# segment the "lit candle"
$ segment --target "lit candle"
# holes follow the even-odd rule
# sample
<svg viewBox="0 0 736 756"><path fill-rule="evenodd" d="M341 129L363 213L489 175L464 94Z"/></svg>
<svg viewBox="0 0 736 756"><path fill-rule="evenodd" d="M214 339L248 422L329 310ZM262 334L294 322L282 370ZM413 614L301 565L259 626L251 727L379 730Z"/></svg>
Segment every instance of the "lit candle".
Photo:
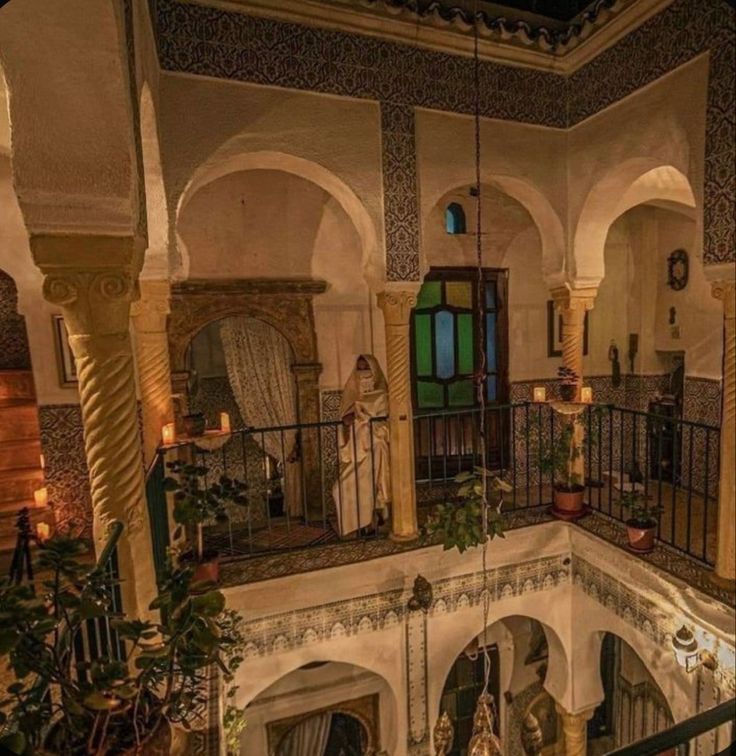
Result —
<svg viewBox="0 0 736 756"><path fill-rule="evenodd" d="M173 422L165 424L162 428L162 439L163 445L170 445L175 443L175 425Z"/></svg>
<svg viewBox="0 0 736 756"><path fill-rule="evenodd" d="M41 470L45 469L45 458L43 454L40 454L40 460L39 458L40 466Z"/></svg>
<svg viewBox="0 0 736 756"><path fill-rule="evenodd" d="M43 487L34 491L34 498L36 506L41 507L47 506L48 502L48 492L46 487Z"/></svg>
<svg viewBox="0 0 736 756"><path fill-rule="evenodd" d="M44 522L40 522L36 524L36 533L39 540L43 542L47 541L50 537L51 533L49 524Z"/></svg>
<svg viewBox="0 0 736 756"><path fill-rule="evenodd" d="M546 387L534 387L533 392L533 402L546 402Z"/></svg>
<svg viewBox="0 0 736 756"><path fill-rule="evenodd" d="M593 397L592 387L586 386L581 388L581 402L586 403L592 403Z"/></svg>
<svg viewBox="0 0 736 756"><path fill-rule="evenodd" d="M225 412L220 412L220 427L221 431L226 433L230 433L231 429L231 425L229 413Z"/></svg>

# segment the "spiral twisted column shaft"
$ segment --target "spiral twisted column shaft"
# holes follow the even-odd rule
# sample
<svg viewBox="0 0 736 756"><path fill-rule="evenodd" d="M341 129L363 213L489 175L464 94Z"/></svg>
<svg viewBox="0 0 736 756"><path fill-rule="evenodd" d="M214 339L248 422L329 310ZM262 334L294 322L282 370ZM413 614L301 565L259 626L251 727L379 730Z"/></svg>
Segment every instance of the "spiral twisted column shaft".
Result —
<svg viewBox="0 0 736 756"><path fill-rule="evenodd" d="M134 329L135 351L141 402L143 426L143 451L146 467L152 462L160 441L162 426L174 420L167 326L170 290L169 281L159 280L140 281L140 299L132 304L131 317Z"/></svg>
<svg viewBox="0 0 736 756"><path fill-rule="evenodd" d="M594 709L589 709L576 713L570 713L558 704L556 707L562 723L563 734L564 738L564 752L565 756L585 756L587 752L587 723L594 713Z"/></svg>
<svg viewBox="0 0 736 756"><path fill-rule="evenodd" d="M378 295L378 303L383 312L385 325L387 358L387 376L389 391L390 471L392 498L392 537L397 540L412 540L418 536L414 460L414 435L411 396L410 343L410 318L412 309L416 305L418 285L403 284L401 289L386 290Z"/></svg>
<svg viewBox="0 0 736 756"><path fill-rule="evenodd" d="M578 401L583 377L583 367L585 324L586 312L593 308L597 290L592 288L577 290L564 287L551 291L556 311L562 318L562 357L563 365L577 374L577 397Z"/></svg>
<svg viewBox="0 0 736 756"><path fill-rule="evenodd" d="M722 301L724 310L724 352L722 394L722 409L720 443L720 459L716 563L715 570L716 581L732 586L736 585L736 281L722 281L712 284L712 294Z"/></svg>
<svg viewBox="0 0 736 756"><path fill-rule="evenodd" d="M45 274L44 297L62 310L76 364L93 511L93 537L98 554L107 541L109 523L115 520L123 522L124 530L116 548L125 610L144 617L157 591L145 497L142 453L138 423L136 389L132 345L129 330L130 304L136 293L135 264L94 269L40 264ZM129 249L129 240L121 238L119 246L108 241L109 252L122 258ZM66 239L65 243L74 252L77 244L92 244L91 240ZM57 237L49 245L55 249L61 244Z"/></svg>

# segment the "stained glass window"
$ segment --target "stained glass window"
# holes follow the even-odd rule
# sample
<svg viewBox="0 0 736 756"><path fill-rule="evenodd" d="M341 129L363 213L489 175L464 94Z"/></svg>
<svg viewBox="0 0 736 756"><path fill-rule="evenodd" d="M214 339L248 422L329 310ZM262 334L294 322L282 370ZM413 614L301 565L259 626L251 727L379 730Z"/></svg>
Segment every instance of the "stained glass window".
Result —
<svg viewBox="0 0 736 756"><path fill-rule="evenodd" d="M446 209L445 216L445 220L446 230L448 234L466 234L466 219L463 207L458 203L450 203Z"/></svg>
<svg viewBox="0 0 736 756"><path fill-rule="evenodd" d="M502 303L505 299L505 272L490 270L484 272L482 300L484 304L482 319L477 312L478 291L477 272L471 269L435 269L429 273L420 291L414 312L412 334L413 342L412 355L415 380L414 398L417 410L456 409L471 407L478 403L473 375L480 367L478 348L479 338L483 338L486 350L485 387L486 399L491 402L502 401L505 358L498 346L506 341L500 337L506 321Z"/></svg>

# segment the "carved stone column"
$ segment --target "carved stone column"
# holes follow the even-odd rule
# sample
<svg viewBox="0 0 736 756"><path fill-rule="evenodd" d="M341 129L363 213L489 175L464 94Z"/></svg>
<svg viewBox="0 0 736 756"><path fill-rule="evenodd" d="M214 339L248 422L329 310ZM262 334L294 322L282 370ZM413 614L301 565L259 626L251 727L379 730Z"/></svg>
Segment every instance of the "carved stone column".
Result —
<svg viewBox="0 0 736 756"><path fill-rule="evenodd" d="M305 517L309 520L321 521L323 517L320 462L319 455L320 441L318 427L302 429L300 441L306 505ZM320 418L319 393L319 376L322 370L321 363L293 364L293 371L296 382L299 422L305 424L319 423Z"/></svg>
<svg viewBox="0 0 736 756"><path fill-rule="evenodd" d="M125 610L143 616L157 591L145 497L142 453L138 422L135 375L129 324L131 302L137 293L136 280L143 248L138 241L127 237L77 237L41 236L30 239L35 259L45 276L43 291L45 298L62 310L76 364L93 510L93 538L98 552L106 542L109 524L119 519L126 527L117 549Z"/></svg>
<svg viewBox="0 0 736 756"><path fill-rule="evenodd" d="M400 288L386 290L378 295L378 305L382 309L385 323L389 396L390 470L392 500L392 537L397 540L412 540L418 537L417 520L412 402L411 398L410 323L411 310L416 304L419 285L402 284Z"/></svg>
<svg viewBox="0 0 736 756"><path fill-rule="evenodd" d="M136 363L142 407L143 429L143 450L146 467L152 462L161 438L161 429L163 425L174 420L167 329L170 288L167 280L146 280L139 283L141 295L139 300L132 303L131 314L134 331Z"/></svg>
<svg viewBox="0 0 736 756"><path fill-rule="evenodd" d="M551 291L555 308L562 318L562 360L564 366L574 371L578 375L577 401L579 398L583 375L584 329L585 313L593 308L597 289L592 288L575 290L564 287Z"/></svg>
<svg viewBox="0 0 736 756"><path fill-rule="evenodd" d="M713 296L722 301L724 310L724 345L720 447L720 467L717 536L717 548L715 572L715 580L732 588L736 585L736 282L732 281L713 282L712 289Z"/></svg>
<svg viewBox="0 0 736 756"><path fill-rule="evenodd" d="M561 719L564 739L564 750L565 756L585 756L587 749L587 723L594 713L594 709L587 709L577 713L570 713L557 703L556 708Z"/></svg>

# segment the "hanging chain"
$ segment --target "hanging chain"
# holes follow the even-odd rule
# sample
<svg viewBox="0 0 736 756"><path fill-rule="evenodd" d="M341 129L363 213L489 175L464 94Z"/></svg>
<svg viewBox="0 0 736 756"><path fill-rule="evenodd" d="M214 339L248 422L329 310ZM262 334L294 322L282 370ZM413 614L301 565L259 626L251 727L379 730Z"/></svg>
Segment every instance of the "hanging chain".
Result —
<svg viewBox="0 0 736 756"><path fill-rule="evenodd" d="M481 501L483 541L482 556L483 588L482 587L483 614L484 694L488 692L491 663L486 641L486 635L490 606L490 599L488 587L487 555L489 531L488 512L488 485L486 463L486 396L485 375L486 371L485 304L485 286L483 265L481 190L481 103L479 41L479 21L477 0L474 2L474 78L475 98L474 109L475 157L476 229L477 301L478 315L478 350L479 364L476 382L477 398L480 409L479 424L479 440L481 463Z"/></svg>

